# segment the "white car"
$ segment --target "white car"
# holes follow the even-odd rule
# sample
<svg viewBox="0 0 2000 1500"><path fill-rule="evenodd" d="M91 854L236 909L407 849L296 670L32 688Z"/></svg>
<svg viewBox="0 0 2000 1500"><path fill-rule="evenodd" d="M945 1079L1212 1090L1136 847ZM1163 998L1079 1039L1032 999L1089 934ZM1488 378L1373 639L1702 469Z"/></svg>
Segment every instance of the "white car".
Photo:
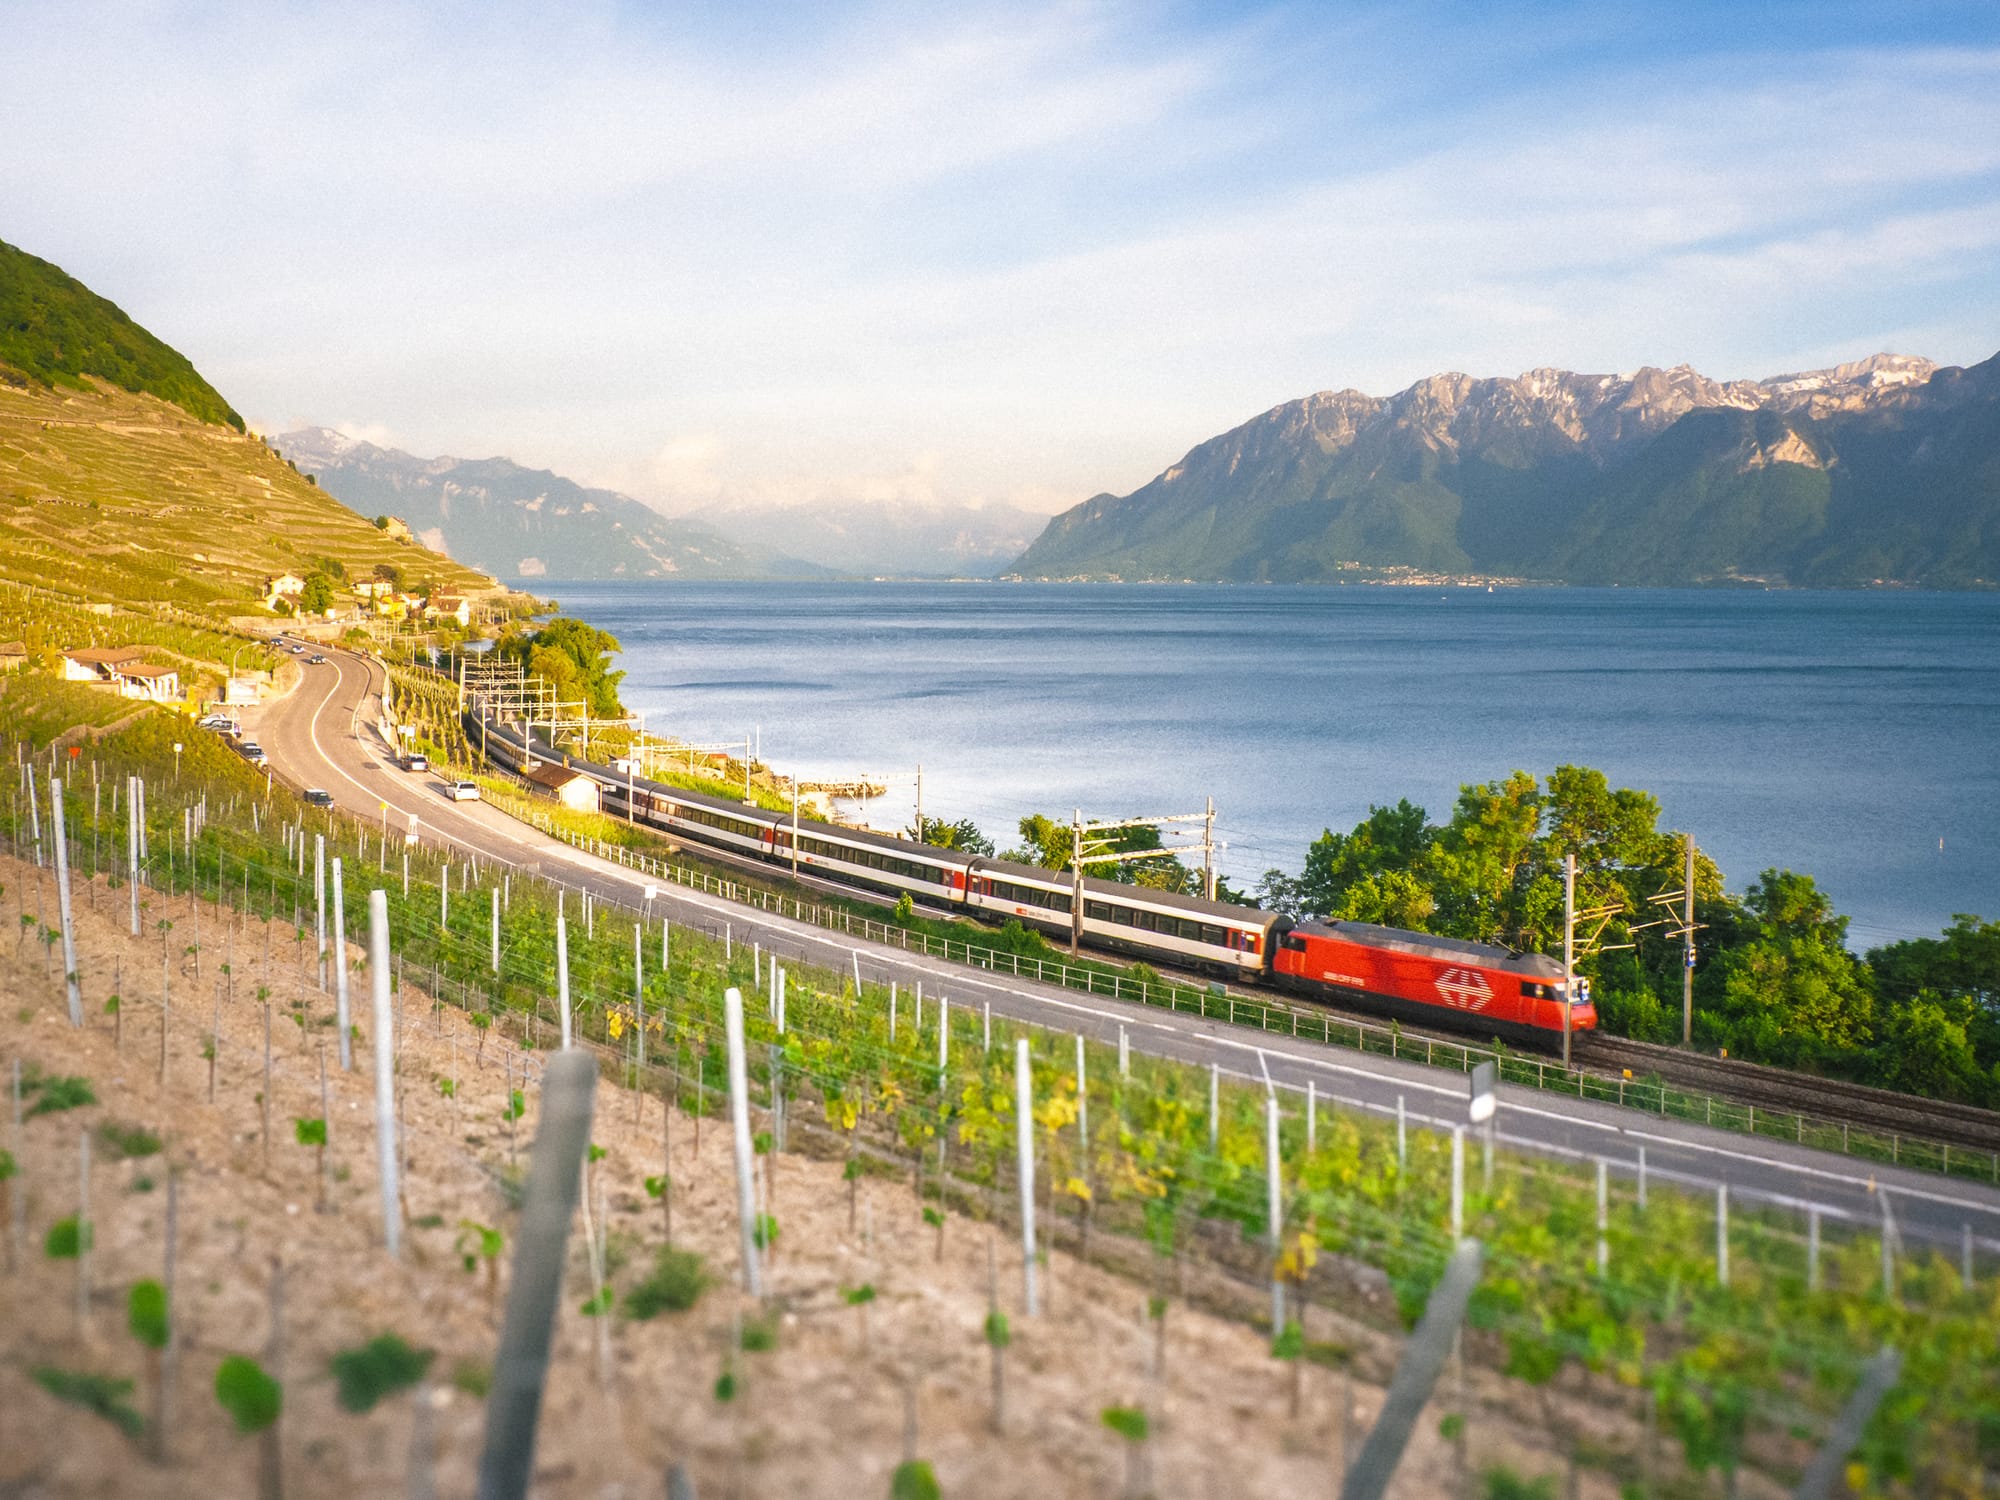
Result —
<svg viewBox="0 0 2000 1500"><path fill-rule="evenodd" d="M480 789L475 782L468 780L459 780L446 784L446 794L451 801L480 800Z"/></svg>

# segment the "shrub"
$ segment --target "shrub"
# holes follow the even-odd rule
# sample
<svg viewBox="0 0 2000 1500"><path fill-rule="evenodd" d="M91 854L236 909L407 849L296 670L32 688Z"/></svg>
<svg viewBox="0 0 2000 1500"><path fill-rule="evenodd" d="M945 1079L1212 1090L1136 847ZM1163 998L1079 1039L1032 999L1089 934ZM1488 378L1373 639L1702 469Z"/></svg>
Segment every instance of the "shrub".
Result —
<svg viewBox="0 0 2000 1500"><path fill-rule="evenodd" d="M692 1309L711 1283L703 1258L698 1252L666 1246L658 1252L652 1272L625 1293L623 1304L626 1315L635 1320L648 1320L663 1312L680 1312Z"/></svg>
<svg viewBox="0 0 2000 1500"><path fill-rule="evenodd" d="M922 1460L909 1460L900 1464L892 1475L890 1494L892 1500L941 1500L942 1489L930 1464Z"/></svg>
<svg viewBox="0 0 2000 1500"><path fill-rule="evenodd" d="M427 1371L436 1353L431 1350L415 1350L397 1335L385 1333L359 1347L338 1352L329 1363L338 1384L338 1399L342 1409L354 1413L366 1413L385 1397L416 1384Z"/></svg>
<svg viewBox="0 0 2000 1500"><path fill-rule="evenodd" d="M23 1095L34 1095L35 1102L25 1112L26 1119L98 1103L88 1079L76 1076L37 1076L23 1079Z"/></svg>
<svg viewBox="0 0 2000 1500"><path fill-rule="evenodd" d="M58 1400L84 1408L110 1421L129 1437L137 1437L143 1429L143 1420L127 1400L134 1388L132 1381L84 1372L69 1371L44 1365L32 1371L35 1382Z"/></svg>
<svg viewBox="0 0 2000 1500"><path fill-rule="evenodd" d="M99 1126L96 1134L110 1160L145 1157L157 1154L163 1147L159 1136L142 1126L125 1125L107 1121Z"/></svg>
<svg viewBox="0 0 2000 1500"><path fill-rule="evenodd" d="M75 1259L92 1244L91 1224L72 1215L51 1225L45 1239L45 1254L52 1259Z"/></svg>
<svg viewBox="0 0 2000 1500"><path fill-rule="evenodd" d="M147 1349L163 1350L169 1341L170 1330L166 1292L160 1282L148 1279L134 1283L128 1295L128 1327L134 1338Z"/></svg>
<svg viewBox="0 0 2000 1500"><path fill-rule="evenodd" d="M238 1433L247 1435L261 1432L277 1421L282 1409L282 1388L255 1361L245 1356L233 1355L223 1360L217 1370L215 1392L218 1402L234 1420Z"/></svg>

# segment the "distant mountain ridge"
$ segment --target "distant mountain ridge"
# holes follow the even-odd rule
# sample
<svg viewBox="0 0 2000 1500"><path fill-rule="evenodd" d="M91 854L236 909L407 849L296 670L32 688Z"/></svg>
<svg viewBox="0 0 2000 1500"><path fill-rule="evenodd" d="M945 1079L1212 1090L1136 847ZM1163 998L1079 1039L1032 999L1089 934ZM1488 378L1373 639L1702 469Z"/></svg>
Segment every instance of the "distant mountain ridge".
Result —
<svg viewBox="0 0 2000 1500"><path fill-rule="evenodd" d="M707 523L741 542L806 554L829 569L860 577L933 578L990 578L1020 555L1046 523L1046 516L995 503L981 507L888 500L759 506L741 503L718 503L687 512L686 519Z"/></svg>
<svg viewBox="0 0 2000 1500"><path fill-rule="evenodd" d="M1344 389L1289 402L1198 446L1146 486L1125 496L1099 495L1057 516L1008 571L1014 577L1314 582L1406 572L1611 584L1691 584L1749 580L1831 586L1892 582L1952 587L1990 586L2000 578L2000 356L1969 369L1941 368L1927 359L1884 353L1848 364L1757 381L1716 381L1685 366L1604 376L1541 368L1510 379L1440 373L1386 398Z"/></svg>
<svg viewBox="0 0 2000 1500"><path fill-rule="evenodd" d="M531 469L506 459L423 458L349 437L326 427L308 427L273 438L273 443L332 495L362 515L391 514L406 522L420 539L464 563L509 579L593 582L625 578L735 579L826 576L827 570L770 549L739 544L698 521L665 517L639 501L614 491L583 486L546 470Z"/></svg>

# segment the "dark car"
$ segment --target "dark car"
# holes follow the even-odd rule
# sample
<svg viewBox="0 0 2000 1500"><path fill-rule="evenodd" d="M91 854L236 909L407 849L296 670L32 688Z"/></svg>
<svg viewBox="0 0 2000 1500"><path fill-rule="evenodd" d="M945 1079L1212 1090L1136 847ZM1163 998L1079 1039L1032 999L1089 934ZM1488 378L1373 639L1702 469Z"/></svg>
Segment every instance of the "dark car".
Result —
<svg viewBox="0 0 2000 1500"><path fill-rule="evenodd" d="M309 804L316 807L331 808L335 801L330 793L322 789L307 789L303 794L304 800Z"/></svg>
<svg viewBox="0 0 2000 1500"><path fill-rule="evenodd" d="M322 664L327 661L327 657L323 654L315 653L309 657L309 664Z"/></svg>

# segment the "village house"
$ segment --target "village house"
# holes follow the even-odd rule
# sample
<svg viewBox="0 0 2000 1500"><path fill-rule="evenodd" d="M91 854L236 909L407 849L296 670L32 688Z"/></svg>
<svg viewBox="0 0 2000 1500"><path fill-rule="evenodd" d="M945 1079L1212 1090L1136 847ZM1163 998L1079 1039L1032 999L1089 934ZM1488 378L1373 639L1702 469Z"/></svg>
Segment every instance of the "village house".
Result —
<svg viewBox="0 0 2000 1500"><path fill-rule="evenodd" d="M263 588L263 601L266 608L275 610L280 602L294 603L302 593L305 586L305 580L291 573L284 573L265 580Z"/></svg>
<svg viewBox="0 0 2000 1500"><path fill-rule="evenodd" d="M92 647L63 651L62 656L64 681L101 683L112 681L112 668L141 662L145 653L137 647Z"/></svg>
<svg viewBox="0 0 2000 1500"><path fill-rule="evenodd" d="M425 618L434 620L451 619L462 627L469 625L469 601L462 596L440 593L430 597L425 606Z"/></svg>
<svg viewBox="0 0 2000 1500"><path fill-rule="evenodd" d="M598 783L582 773L566 767L542 764L536 766L525 773L525 778L536 792L550 797L562 805L579 811L596 812L600 810Z"/></svg>

